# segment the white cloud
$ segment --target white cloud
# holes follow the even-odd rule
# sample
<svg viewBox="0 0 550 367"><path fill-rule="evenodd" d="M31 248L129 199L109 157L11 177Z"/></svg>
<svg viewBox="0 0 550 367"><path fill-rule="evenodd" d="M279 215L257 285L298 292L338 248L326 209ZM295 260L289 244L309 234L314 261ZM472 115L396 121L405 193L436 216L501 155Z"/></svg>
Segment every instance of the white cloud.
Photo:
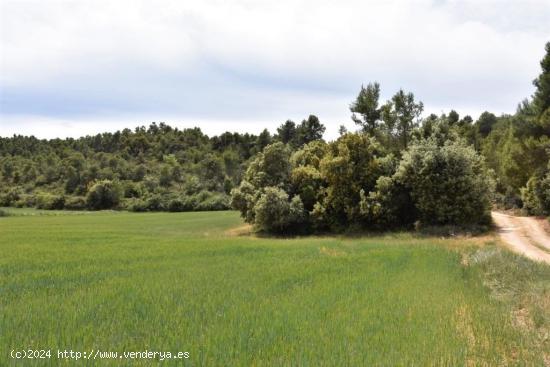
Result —
<svg viewBox="0 0 550 367"><path fill-rule="evenodd" d="M56 119L66 119L64 100L70 100L72 117L79 120L108 118L121 121L144 108L150 117L168 115L180 119L199 118L205 121L213 120L252 121L251 116L271 121L314 113L326 116L334 131L341 122L350 122L347 106L362 83L377 80L381 82L385 99L399 87L412 91L433 111L454 109L476 113L488 109L497 113L513 111L518 102L532 93L531 80L538 74L545 41L550 41L550 0L522 1L439 1L281 0L277 1L165 0L70 1L1 0L1 77L2 109L19 118L33 114ZM36 113L25 106L41 101L46 107ZM108 103L108 116L103 108Z"/></svg>

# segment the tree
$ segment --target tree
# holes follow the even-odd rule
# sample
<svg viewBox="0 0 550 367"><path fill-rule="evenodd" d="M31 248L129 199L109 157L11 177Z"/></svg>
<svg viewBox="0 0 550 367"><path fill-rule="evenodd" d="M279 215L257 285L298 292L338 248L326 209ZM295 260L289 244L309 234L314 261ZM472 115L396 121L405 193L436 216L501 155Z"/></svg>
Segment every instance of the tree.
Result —
<svg viewBox="0 0 550 367"><path fill-rule="evenodd" d="M277 129L278 138L284 143L287 144L295 141L296 137L296 125L293 121L289 120L287 120L284 124L280 125Z"/></svg>
<svg viewBox="0 0 550 367"><path fill-rule="evenodd" d="M289 202L289 195L283 190L276 187L267 187L254 206L255 218L255 226L261 230L274 233L283 233L300 225L305 219L305 214L302 202L298 196L293 197Z"/></svg>
<svg viewBox="0 0 550 367"><path fill-rule="evenodd" d="M545 46L546 53L544 57L540 63L542 71L540 75L532 82L536 88L536 90L533 96L533 103L537 111L539 116L543 114L550 106L550 41Z"/></svg>
<svg viewBox="0 0 550 367"><path fill-rule="evenodd" d="M483 138L487 137L492 130L493 127L497 121L497 117L493 114L487 111L484 111L480 116L476 122L476 126L478 131Z"/></svg>
<svg viewBox="0 0 550 367"><path fill-rule="evenodd" d="M260 134L258 137L256 146L257 146L258 151L260 151L264 148L271 143L272 140L271 135L267 129L264 129Z"/></svg>
<svg viewBox="0 0 550 367"><path fill-rule="evenodd" d="M277 142L266 147L256 157L250 164L243 178L257 188L271 186L276 186L286 188L289 182L290 168L290 151L288 147L281 142Z"/></svg>
<svg viewBox="0 0 550 367"><path fill-rule="evenodd" d="M458 123L460 118L459 114L454 110L451 110L447 118L449 125L453 126L454 125Z"/></svg>
<svg viewBox="0 0 550 367"><path fill-rule="evenodd" d="M322 139L324 133L326 129L324 125L320 123L318 117L314 115L310 115L307 120L303 120L298 126L296 130L296 146L300 147L301 146L308 143L313 141Z"/></svg>
<svg viewBox="0 0 550 367"><path fill-rule="evenodd" d="M88 192L86 199L87 204L88 208L93 210L110 209L118 205L122 194L120 186L116 183L108 180L102 180L104 181L99 181L92 185Z"/></svg>
<svg viewBox="0 0 550 367"><path fill-rule="evenodd" d="M340 125L338 131L338 132L340 136L344 135L348 133L348 131L345 125Z"/></svg>
<svg viewBox="0 0 550 367"><path fill-rule="evenodd" d="M373 137L363 133L349 133L330 143L326 154L320 163L319 170L326 185L322 201L317 205L316 214L317 219L323 222L329 222L330 225L337 226L347 225L351 223L357 223L360 216L359 210L360 194L361 189L367 192L372 191L378 178L382 175L392 173L386 171L384 161L385 152ZM317 213L323 213L322 217L318 217Z"/></svg>
<svg viewBox="0 0 550 367"><path fill-rule="evenodd" d="M434 139L429 138L418 142L410 146L404 154L397 171L393 178L398 183L409 190L412 201L422 223L439 225L452 224L458 225L473 224L490 224L490 211L493 186L492 181L485 167L483 159L470 147L465 146L461 141L453 142L449 141L441 145Z"/></svg>
<svg viewBox="0 0 550 367"><path fill-rule="evenodd" d="M360 91L355 101L350 106L350 110L352 113L352 119L357 125L361 126L362 130L371 134L373 134L379 122L381 114L379 107L380 87L379 83L375 82L373 83L369 83L365 89L362 85ZM362 118L358 118L356 114L359 114Z"/></svg>
<svg viewBox="0 0 550 367"><path fill-rule="evenodd" d="M387 134L395 140L400 151L407 148L413 131L419 124L419 118L423 110L423 102L415 102L414 93L405 93L401 88L382 108L381 116L384 122L384 128Z"/></svg>

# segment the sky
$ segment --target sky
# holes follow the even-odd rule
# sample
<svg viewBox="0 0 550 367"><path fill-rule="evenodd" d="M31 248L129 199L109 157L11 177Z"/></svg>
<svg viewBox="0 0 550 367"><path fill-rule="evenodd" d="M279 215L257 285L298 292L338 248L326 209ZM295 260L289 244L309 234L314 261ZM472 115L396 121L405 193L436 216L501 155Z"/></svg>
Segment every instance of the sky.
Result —
<svg viewBox="0 0 550 367"><path fill-rule="evenodd" d="M475 118L486 109L497 114L514 112L518 103L533 94L532 80L538 75L545 42L550 41L550 0L464 0L377 0L310 0L0 0L0 136L33 135L41 138L74 137L162 122L181 128L198 126L209 135L230 131L258 133L265 128L272 130L288 119L299 122L310 114L316 114L327 128L326 139L336 138L339 125L354 129L348 108L362 85L377 80L381 85L381 101L385 101L401 88L414 94L425 106L425 113L447 113L452 109Z"/></svg>

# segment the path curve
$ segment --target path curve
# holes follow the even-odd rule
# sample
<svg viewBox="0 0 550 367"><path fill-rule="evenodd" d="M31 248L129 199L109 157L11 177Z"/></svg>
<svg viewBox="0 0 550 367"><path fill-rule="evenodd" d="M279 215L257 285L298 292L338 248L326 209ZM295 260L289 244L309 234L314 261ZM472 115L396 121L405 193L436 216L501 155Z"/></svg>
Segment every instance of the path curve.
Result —
<svg viewBox="0 0 550 367"><path fill-rule="evenodd" d="M545 219L540 219L532 217L525 217L513 216L493 211L491 214L494 222L498 228L498 232L501 238L512 250L521 254L533 260L550 264L550 235L545 228Z"/></svg>

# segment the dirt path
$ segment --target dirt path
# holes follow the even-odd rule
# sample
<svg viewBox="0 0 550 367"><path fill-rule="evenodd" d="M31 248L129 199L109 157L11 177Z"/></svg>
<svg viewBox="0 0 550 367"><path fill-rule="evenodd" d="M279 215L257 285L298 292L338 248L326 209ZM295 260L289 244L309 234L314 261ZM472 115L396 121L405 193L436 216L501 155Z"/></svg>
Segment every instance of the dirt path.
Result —
<svg viewBox="0 0 550 367"><path fill-rule="evenodd" d="M492 212L492 217L494 222L498 228L498 231L503 241L507 243L511 249L533 260L545 262L550 264L550 235L545 228L546 223L544 219L539 219L531 217L523 217L513 216L497 212Z"/></svg>

